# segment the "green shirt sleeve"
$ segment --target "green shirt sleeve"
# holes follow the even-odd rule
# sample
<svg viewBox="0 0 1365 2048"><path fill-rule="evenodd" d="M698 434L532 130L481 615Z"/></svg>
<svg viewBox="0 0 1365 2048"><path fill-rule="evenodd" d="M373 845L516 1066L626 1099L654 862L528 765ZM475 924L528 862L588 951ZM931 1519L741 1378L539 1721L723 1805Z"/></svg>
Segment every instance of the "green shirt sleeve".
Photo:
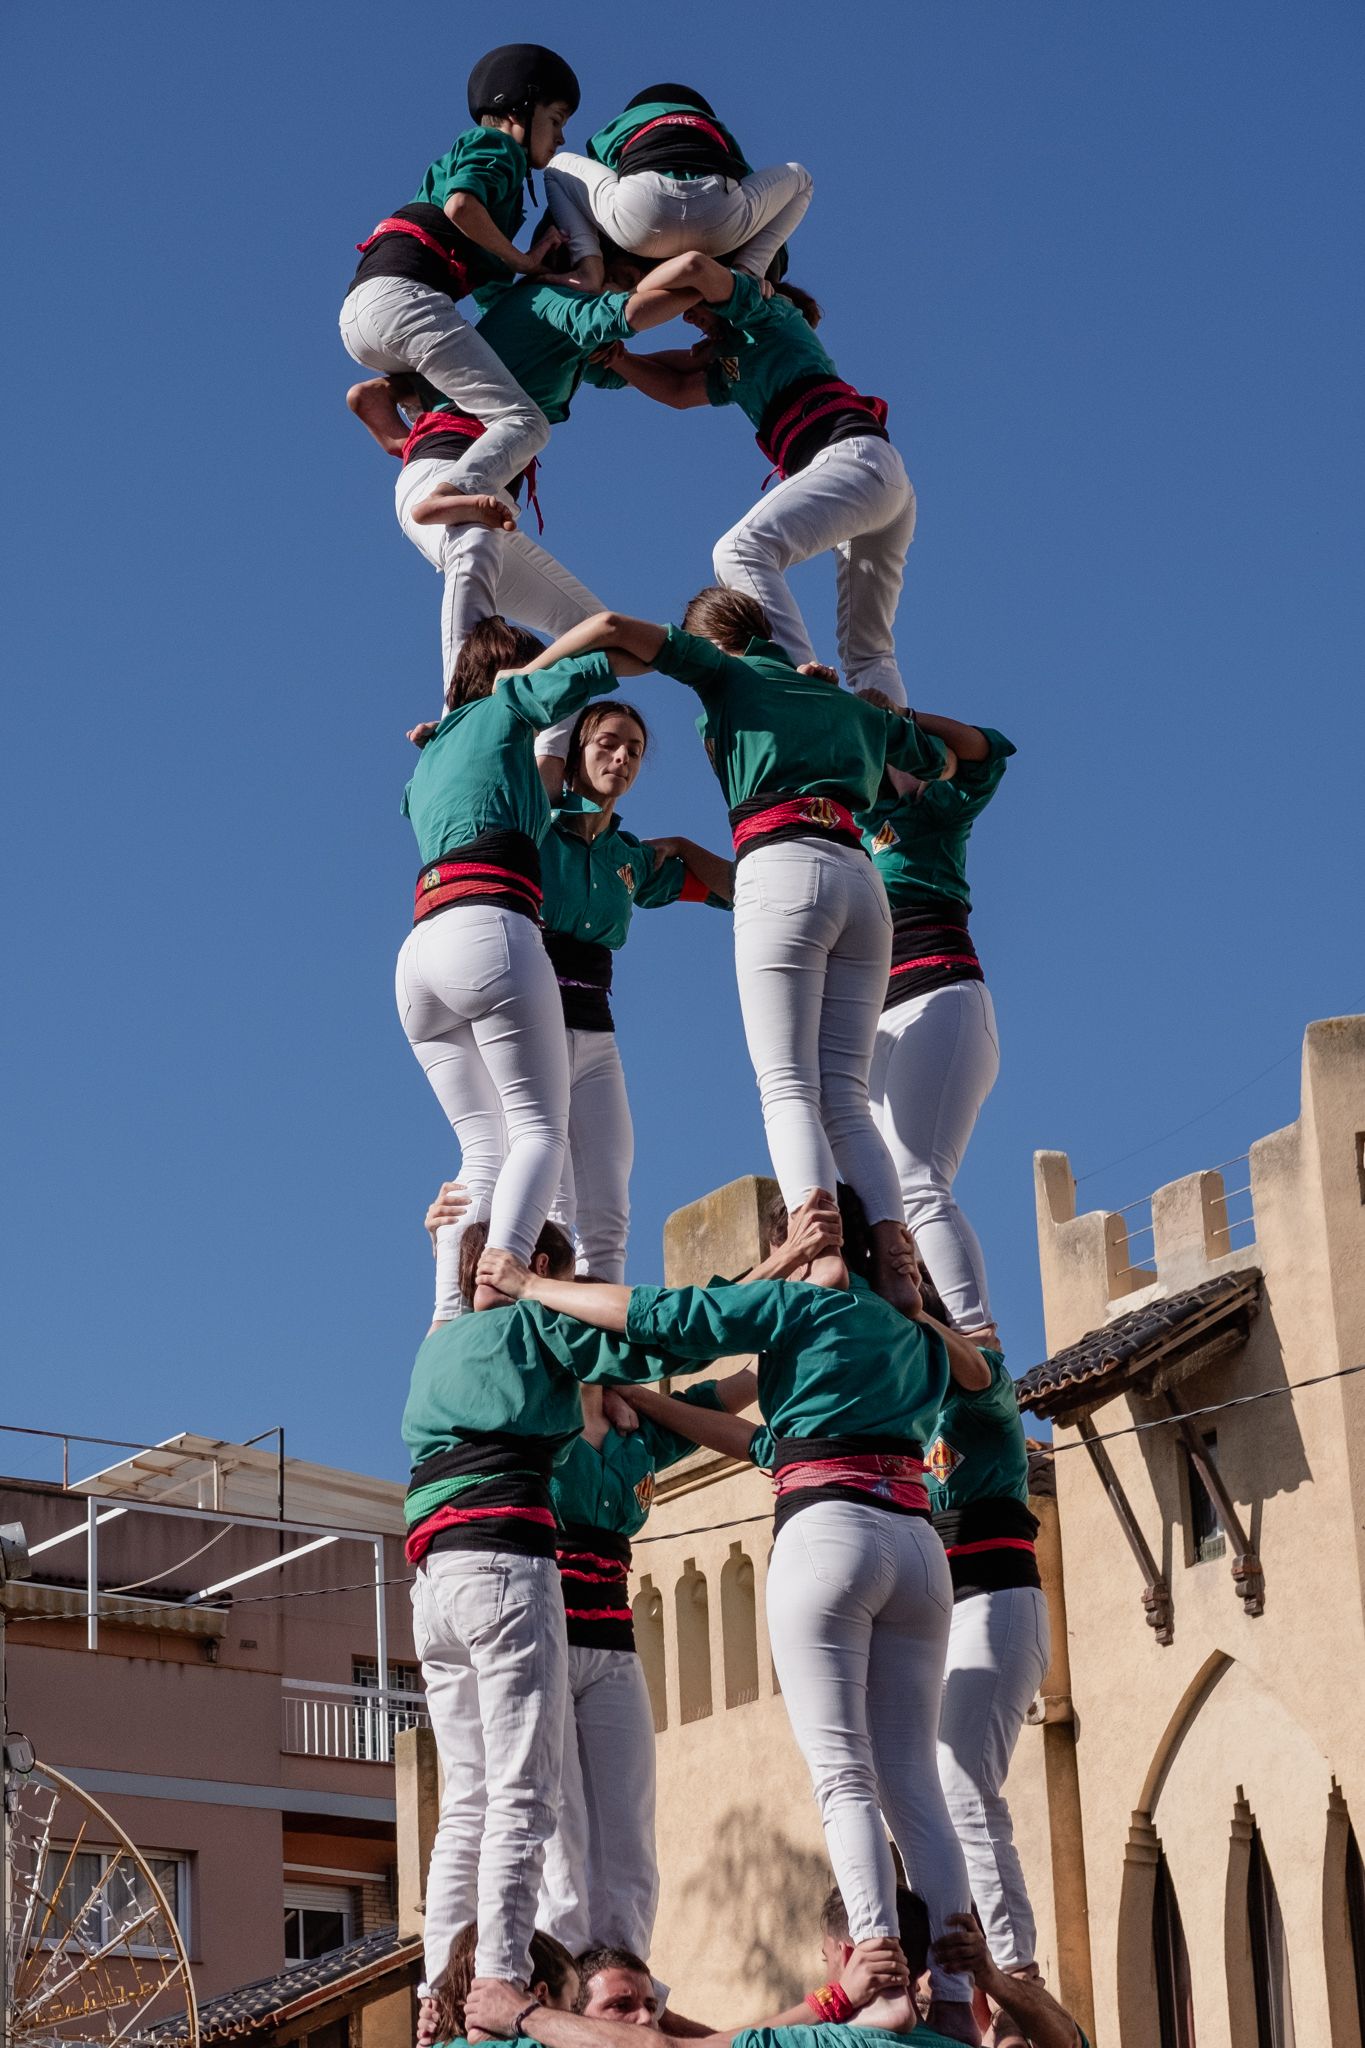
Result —
<svg viewBox="0 0 1365 2048"><path fill-rule="evenodd" d="M711 309L716 316L737 329L746 330L767 320L770 301L763 296L759 281L747 273L735 270L732 275L734 281L730 297L720 305L713 305Z"/></svg>
<svg viewBox="0 0 1365 2048"><path fill-rule="evenodd" d="M991 750L986 759L978 761L960 761L952 780L926 784L923 800L928 800L933 811L942 814L947 824L969 822L979 815L996 791L1005 773L1008 760L1017 750L1002 734L988 728L980 728Z"/></svg>
<svg viewBox="0 0 1365 2048"><path fill-rule="evenodd" d="M688 880L688 870L681 856L670 856L656 864L654 850L644 845L632 850L632 865L637 873L633 901L636 908L666 907L676 902L682 894Z"/></svg>
<svg viewBox="0 0 1365 2048"><path fill-rule="evenodd" d="M761 1423L756 1429L750 1441L747 1454L750 1461L760 1470L771 1471L775 1463L775 1440L771 1431L766 1423Z"/></svg>
<svg viewBox="0 0 1365 2048"><path fill-rule="evenodd" d="M748 670L739 658L728 654L704 637L690 634L669 625L663 646L655 660L656 671L690 686L706 701L722 696L728 681L748 680Z"/></svg>
<svg viewBox="0 0 1365 2048"><path fill-rule="evenodd" d="M570 657L531 674L501 677L494 689L510 703L513 709L537 730L543 730L576 713L590 698L609 693L619 686L606 652L596 651L585 655Z"/></svg>
<svg viewBox="0 0 1365 2048"><path fill-rule="evenodd" d="M627 389L625 378L607 366L589 361L584 367L583 381L601 390L613 391Z"/></svg>
<svg viewBox="0 0 1365 2048"><path fill-rule="evenodd" d="M434 202L443 206L451 192L469 192L496 220L510 205L515 206L526 176L527 160L523 148L501 130L478 128L462 133L450 154L443 190L438 187Z"/></svg>
<svg viewBox="0 0 1365 2048"><path fill-rule="evenodd" d="M532 298L532 310L537 318L585 349L595 349L613 341L626 339L633 333L625 314L630 295L623 292L607 292L597 295L573 292L546 285L537 289Z"/></svg>
<svg viewBox="0 0 1365 2048"><path fill-rule="evenodd" d="M760 1351L800 1336L809 1325L812 1290L774 1281L758 1281L705 1289L634 1287L631 1294L625 1334L635 1343L664 1348L703 1364L737 1352Z"/></svg>
<svg viewBox="0 0 1365 2048"><path fill-rule="evenodd" d="M641 1416L640 1421L640 1436L657 1469L665 1469L699 1448L695 1442L651 1418ZM690 1405L721 1413L723 1409L716 1380L707 1380L694 1383L674 1397Z"/></svg>
<svg viewBox="0 0 1365 2048"><path fill-rule="evenodd" d="M939 776L946 762L946 752L941 741L921 729L915 719L886 711L883 715L887 725L886 760L890 765L930 782Z"/></svg>
<svg viewBox="0 0 1365 2048"><path fill-rule="evenodd" d="M541 1341L555 1361L580 1382L593 1383L620 1381L649 1382L697 1369L697 1363L691 1364L661 1349L639 1343L532 1304Z"/></svg>

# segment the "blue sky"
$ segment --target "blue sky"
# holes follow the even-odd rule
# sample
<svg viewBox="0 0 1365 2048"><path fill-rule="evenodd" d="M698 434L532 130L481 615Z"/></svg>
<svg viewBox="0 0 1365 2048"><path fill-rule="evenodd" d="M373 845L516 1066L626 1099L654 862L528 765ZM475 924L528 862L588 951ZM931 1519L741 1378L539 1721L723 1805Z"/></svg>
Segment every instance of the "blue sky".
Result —
<svg viewBox="0 0 1365 2048"><path fill-rule="evenodd" d="M143 1439L190 1428L237 1438L283 1421L296 1454L399 1476L398 1415L431 1284L421 1213L454 1148L397 1023L390 984L417 856L397 803L411 760L402 733L438 690L438 582L394 524L391 468L346 413L336 315L358 241L463 126L464 75L485 46L518 35L563 46L585 85L573 142L654 77L691 77L759 160L804 159L817 187L791 273L822 299L840 372L887 400L921 505L899 631L912 702L1004 728L1020 751L974 846L975 929L1000 1017L1004 1065L961 1178L1016 1371L1042 1356L1030 1167L1036 1146L1069 1150L1086 1206L1117 1205L1245 1145L1297 1114L1297 1046L1307 1020L1365 1007L1360 931L1362 181L1359 140L1365 18L1348 4L1076 0L771 6L740 0L715 18L601 1L590 10L299 6L94 8L8 10L10 261L5 820L12 997L5 1007L4 1419ZM709 575L709 545L752 500L765 468L737 414L671 415L635 396L586 392L544 463L547 544L613 604L667 619ZM633 1271L655 1279L667 1211L766 1160L722 918L683 907L640 919L618 973L618 1021L637 1123ZM676 685L641 681L659 743L625 815L634 827L724 843L724 811ZM832 576L822 563L799 578L819 646L832 652ZM9 1440L0 1468L41 1469Z"/></svg>

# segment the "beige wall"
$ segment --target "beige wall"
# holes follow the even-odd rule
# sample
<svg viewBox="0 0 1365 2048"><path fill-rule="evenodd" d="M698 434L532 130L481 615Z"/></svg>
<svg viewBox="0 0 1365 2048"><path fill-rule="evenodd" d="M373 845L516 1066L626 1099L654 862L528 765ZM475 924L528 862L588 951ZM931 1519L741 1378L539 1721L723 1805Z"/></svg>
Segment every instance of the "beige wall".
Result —
<svg viewBox="0 0 1365 2048"><path fill-rule="evenodd" d="M1244 1874L1251 1820L1259 1826L1286 1920L1298 2040L1357 2046L1354 2019L1330 2008L1329 1979L1344 1983L1341 1915L1329 1910L1339 1891L1347 1813L1365 1833L1365 1646L1360 1585L1362 1382L1344 1380L1217 1415L1217 1463L1265 1569L1265 1613L1250 1616L1231 1581L1231 1557L1193 1562L1183 1456L1169 1427L1108 1443L1115 1470L1173 1593L1174 1641L1163 1647L1143 1620L1140 1576L1074 1427L1057 1429L1057 1481L1099 2038L1147 2048L1156 2040L1150 1932L1152 1874L1159 1841L1177 1890L1190 1951L1199 2048L1242 2048L1250 2022ZM1365 1018L1311 1026L1304 1045L1302 1117L1250 1149L1255 1245L1227 1253L1218 1175L1193 1176L1154 1197L1155 1271L1130 1268L1121 1218L1074 1215L1069 1167L1060 1154L1038 1160L1039 1232L1049 1343L1055 1349L1133 1307L1221 1271L1260 1266L1265 1300L1245 1346L1194 1371L1178 1388L1188 1409L1365 1361L1365 1227L1357 1136L1365 1130ZM1123 1396L1094 1412L1101 1432L1157 1416L1154 1402ZM1325 1916L1338 1952L1324 1948Z"/></svg>

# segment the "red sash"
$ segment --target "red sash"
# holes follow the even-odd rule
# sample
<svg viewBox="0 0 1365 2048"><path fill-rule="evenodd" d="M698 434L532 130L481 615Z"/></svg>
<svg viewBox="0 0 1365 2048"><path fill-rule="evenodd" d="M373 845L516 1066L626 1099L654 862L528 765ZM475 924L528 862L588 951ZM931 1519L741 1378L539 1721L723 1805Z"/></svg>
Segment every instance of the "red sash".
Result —
<svg viewBox="0 0 1365 2048"><path fill-rule="evenodd" d="M420 414L414 422L401 452L401 459L404 466L419 453L424 441L439 434L453 435L474 442L486 432L486 425L472 416L446 411L431 411ZM538 495L538 458L533 458L521 475L513 480L514 485L524 481L527 488L527 502L535 510L539 532L544 532L544 520Z"/></svg>
<svg viewBox="0 0 1365 2048"><path fill-rule="evenodd" d="M464 296L469 290L468 275L463 261L426 230L416 223L393 217L387 217L380 221L367 239L356 246L358 252L364 254L382 237L397 233L414 238L446 265L451 274L452 283L456 288L456 296Z"/></svg>
<svg viewBox="0 0 1365 2048"><path fill-rule="evenodd" d="M621 155L622 161L647 133L662 127L683 127L698 130L714 141L727 157L734 155L732 145L721 131L710 121L699 115L691 114L667 114L648 121L635 131L622 146Z"/></svg>
<svg viewBox="0 0 1365 2048"><path fill-rule="evenodd" d="M858 833L853 815L845 806L830 798L810 796L780 801L767 809L744 819L733 828L733 841L736 852L756 837L768 834L788 825L812 826L821 831L841 831L857 839Z"/></svg>
<svg viewBox="0 0 1365 2048"><path fill-rule="evenodd" d="M773 1477L778 1499L797 1490L835 1486L867 1494L870 1498L903 1508L927 1513L929 1504L923 1477L924 1460L904 1455L869 1453L783 1466Z"/></svg>
<svg viewBox="0 0 1365 2048"><path fill-rule="evenodd" d="M767 440L756 436L761 451L773 465L773 472L783 479L787 476L786 459L793 442L816 420L838 412L862 411L879 427L884 427L888 416L886 400L865 395L837 378L805 389L780 416L771 429Z"/></svg>
<svg viewBox="0 0 1365 2048"><path fill-rule="evenodd" d="M452 902L473 896L485 898L501 896L513 900L517 907L538 919L543 896L541 889L514 869L476 862L438 861L423 871L416 885L414 926Z"/></svg>

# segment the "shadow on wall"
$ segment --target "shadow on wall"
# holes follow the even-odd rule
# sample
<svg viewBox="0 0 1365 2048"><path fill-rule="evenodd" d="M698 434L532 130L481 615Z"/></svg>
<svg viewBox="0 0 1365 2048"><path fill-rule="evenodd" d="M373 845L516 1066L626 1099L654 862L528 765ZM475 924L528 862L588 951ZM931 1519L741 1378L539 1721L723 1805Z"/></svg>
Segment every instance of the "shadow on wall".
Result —
<svg viewBox="0 0 1365 2048"><path fill-rule="evenodd" d="M765 1991L764 2003L776 2011L798 2003L808 1987L810 1969L793 1971L790 1960L793 1955L808 1957L812 1968L819 1938L819 1911L833 1880L824 1857L795 1845L772 1820L765 1808L756 1804L732 1809L716 1831L705 1870L688 1881L683 1891L690 1911L697 1909L705 1921L752 1930L742 1966L744 1975Z"/></svg>

